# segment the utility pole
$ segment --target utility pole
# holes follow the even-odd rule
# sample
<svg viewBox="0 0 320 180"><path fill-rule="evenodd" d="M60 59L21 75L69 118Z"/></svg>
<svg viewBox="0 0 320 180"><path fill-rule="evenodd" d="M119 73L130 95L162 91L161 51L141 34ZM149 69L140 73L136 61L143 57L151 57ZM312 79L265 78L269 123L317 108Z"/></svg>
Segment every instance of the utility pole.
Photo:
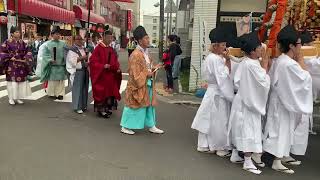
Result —
<svg viewBox="0 0 320 180"><path fill-rule="evenodd" d="M91 12L92 0L87 0L88 11L87 24L87 28L86 37L87 35L86 44L86 48L90 47L89 46L90 29L90 18L91 14L90 16Z"/></svg>
<svg viewBox="0 0 320 180"><path fill-rule="evenodd" d="M169 0L170 2L170 16L169 29L169 34L168 34L169 36L172 32L172 12L173 4L173 0Z"/></svg>
<svg viewBox="0 0 320 180"><path fill-rule="evenodd" d="M176 10L175 23L175 33L177 36L178 32L178 28L177 30L178 24L177 25L178 20L177 22L178 17L179 5L179 0L176 0Z"/></svg>
<svg viewBox="0 0 320 180"><path fill-rule="evenodd" d="M163 34L164 28L164 0L160 0L160 22L159 20L160 25L159 28L160 26L159 31L159 58L160 62L162 60L163 52L163 44L164 46L163 40L164 32Z"/></svg>

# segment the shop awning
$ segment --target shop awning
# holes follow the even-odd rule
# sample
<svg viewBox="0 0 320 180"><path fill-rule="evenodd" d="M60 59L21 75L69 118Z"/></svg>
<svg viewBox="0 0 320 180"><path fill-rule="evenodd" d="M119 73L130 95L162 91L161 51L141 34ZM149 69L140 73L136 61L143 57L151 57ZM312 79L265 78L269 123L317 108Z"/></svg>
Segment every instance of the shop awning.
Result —
<svg viewBox="0 0 320 180"><path fill-rule="evenodd" d="M81 20L86 21L88 20L88 10L85 10L87 9L80 7L82 6L75 5L73 6L73 10L75 14L75 16L76 18ZM98 24L99 23L103 24L105 23L105 19L103 17L92 12L90 12L90 22Z"/></svg>
<svg viewBox="0 0 320 180"><path fill-rule="evenodd" d="M66 23L73 24L75 19L75 13L72 11L67 10L38 0L19 0L18 7L18 11L20 14L37 17L50 20ZM8 1L8 9L14 11L15 11L15 7L14 2L15 1L12 0Z"/></svg>

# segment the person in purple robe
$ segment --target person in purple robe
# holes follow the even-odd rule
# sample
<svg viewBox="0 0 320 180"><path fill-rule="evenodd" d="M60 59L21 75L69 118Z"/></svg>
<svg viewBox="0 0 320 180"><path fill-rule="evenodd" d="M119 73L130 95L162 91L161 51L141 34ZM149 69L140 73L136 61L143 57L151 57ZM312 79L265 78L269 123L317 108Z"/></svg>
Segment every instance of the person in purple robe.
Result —
<svg viewBox="0 0 320 180"><path fill-rule="evenodd" d="M12 26L10 30L11 37L2 44L0 48L0 75L6 75L7 87L9 102L10 105L15 105L16 103L21 104L25 104L21 99L31 95L31 89L27 79L27 75L31 75L32 71L32 55L31 50L27 47L26 43L22 41L19 28Z"/></svg>

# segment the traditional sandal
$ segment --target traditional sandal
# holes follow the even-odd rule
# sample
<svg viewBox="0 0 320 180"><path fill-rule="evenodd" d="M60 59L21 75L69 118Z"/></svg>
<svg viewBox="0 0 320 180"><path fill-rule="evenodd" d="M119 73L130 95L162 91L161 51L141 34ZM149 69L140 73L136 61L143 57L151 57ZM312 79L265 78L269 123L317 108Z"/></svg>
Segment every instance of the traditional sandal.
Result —
<svg viewBox="0 0 320 180"><path fill-rule="evenodd" d="M284 169L279 169L271 168L279 172L280 172L288 174L294 174L294 171L291 169L286 168Z"/></svg>
<svg viewBox="0 0 320 180"><path fill-rule="evenodd" d="M301 165L302 162L294 159L295 160L283 161L282 162L287 165L297 166Z"/></svg>
<svg viewBox="0 0 320 180"><path fill-rule="evenodd" d="M240 164L244 163L244 158L243 160L231 161L231 162L236 164Z"/></svg>
<svg viewBox="0 0 320 180"><path fill-rule="evenodd" d="M262 171L256 168L242 168L245 170L254 174L258 175L262 173Z"/></svg>
<svg viewBox="0 0 320 180"><path fill-rule="evenodd" d="M218 153L216 154L220 157L230 157L232 154L232 152L228 152L228 153L223 155L219 155Z"/></svg>
<svg viewBox="0 0 320 180"><path fill-rule="evenodd" d="M263 162L257 163L259 162L256 162L252 157L252 161L258 166L263 168L264 166L265 168L265 163Z"/></svg>

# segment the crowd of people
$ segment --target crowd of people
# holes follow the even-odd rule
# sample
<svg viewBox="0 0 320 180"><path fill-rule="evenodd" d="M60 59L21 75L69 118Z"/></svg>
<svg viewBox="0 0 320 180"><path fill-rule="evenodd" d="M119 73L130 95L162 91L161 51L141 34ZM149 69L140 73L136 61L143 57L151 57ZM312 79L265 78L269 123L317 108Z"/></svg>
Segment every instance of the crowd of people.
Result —
<svg viewBox="0 0 320 180"><path fill-rule="evenodd" d="M68 81L72 91L72 108L76 113L81 114L87 111L89 88L91 81L93 100L94 98L94 110L101 118L110 118L112 111L117 109L121 96L119 92L122 80L122 74L118 57L119 46L115 41L115 37L110 29L106 27L102 37L94 37L86 36L87 43L79 34L73 37L73 46L68 46L61 38L61 29L57 26L53 26L50 35L50 40L44 42L39 35L33 43L28 42L31 46L21 39L20 31L18 27L12 27L10 30L11 37L2 44L0 50L0 73L6 75L8 96L10 105L23 104L23 99L31 95L31 90L28 79L29 76L34 74L39 77L49 98L55 100L63 100L66 92L66 81ZM141 129L149 126L150 132L160 134L165 133L156 127L156 119L154 106L156 102L156 96L154 86L155 81L154 78L155 72L163 65L155 65L147 50L150 44L148 35L143 27L139 26L133 33L135 38L136 46L129 58L129 76L128 85L126 89L125 104L121 121L121 132L132 135L134 134L133 129Z"/></svg>
<svg viewBox="0 0 320 180"><path fill-rule="evenodd" d="M311 45L313 40L309 32L298 33L293 27L288 25L281 30L277 37L279 48L282 55L271 60L266 47L259 38L257 32L252 32L238 38L239 44L245 55L242 59L229 55L226 46L228 39L224 27L217 27L210 32L211 50L204 63L203 73L209 86L192 124L192 128L198 131L198 145L197 149L199 152L214 153L222 157L230 157L231 163L243 163L243 169L255 174L262 174L260 168L266 167L261 158L264 153L273 158L272 169L293 175L294 171L284 165L300 165L301 161L294 159L292 154L300 156L305 155L308 143L309 127L313 110L313 93L319 91L313 84L320 84L313 75L320 71L320 60L317 56L306 60L301 51L301 47Z"/></svg>
<svg viewBox="0 0 320 180"><path fill-rule="evenodd" d="M203 72L208 85L206 93L194 119L191 127L198 131L198 152L214 153L222 157L230 157L230 161L234 163L243 163L243 169L255 174L263 173L257 166L261 168L266 167L261 158L263 153L274 155L272 169L285 173L294 174L293 170L283 165L300 165L301 161L295 159L290 155L304 155L308 146L309 125L312 118L314 94L319 90L316 85L318 81L312 80L319 70L320 58L305 59L300 51L302 46L312 45L312 38L310 33L304 32L300 34L291 26L286 26L279 33L277 39L282 55L271 60L266 47L259 38L257 32L252 32L238 38L241 49L245 54L244 58L239 58L229 55L227 49L227 36L223 27L218 27L212 30L209 36L211 43L210 53L205 60ZM89 44L85 44L84 39L79 34L73 37L74 45L69 47L60 38L60 27L54 26L51 32L51 39L45 42L39 37L33 44L32 48L28 48L26 43L20 38L20 31L16 26L10 29L11 37L2 44L0 50L0 73L6 75L9 105L23 104L22 99L32 93L27 78L34 71L41 81L46 84L46 90L48 97L57 100L63 100L65 93L65 81L68 79L72 88L72 109L82 115L87 109L89 83L91 79L94 109L101 118L110 118L113 110L117 109L118 102L121 98L119 91L122 79L122 73L115 46L113 33L109 28L105 29L100 41L94 40L87 36ZM168 92L173 92L173 82L179 75L181 50L179 37L174 35L168 36L169 46L164 55L163 64L156 64L149 54L148 49L150 43L148 35L143 26L138 26L133 33L134 38L129 43L128 82L124 98L125 105L123 110L120 124L122 134L135 135L134 130L148 128L150 132L162 135L164 131L156 127L156 114L155 107L157 100L155 89L155 73L164 66L167 74L167 81L166 88ZM38 65L34 69L35 58Z"/></svg>

